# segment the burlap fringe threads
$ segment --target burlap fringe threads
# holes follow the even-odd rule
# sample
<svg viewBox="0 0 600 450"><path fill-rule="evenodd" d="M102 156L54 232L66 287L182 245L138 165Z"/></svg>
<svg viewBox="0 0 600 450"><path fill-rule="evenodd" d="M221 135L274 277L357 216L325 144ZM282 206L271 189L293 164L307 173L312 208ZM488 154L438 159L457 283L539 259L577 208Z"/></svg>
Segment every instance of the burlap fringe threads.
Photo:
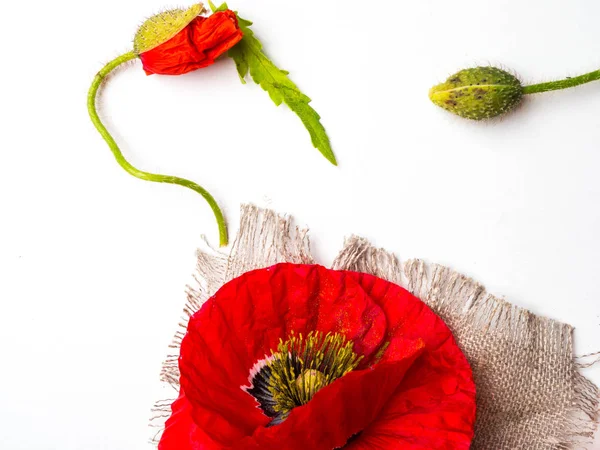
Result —
<svg viewBox="0 0 600 450"><path fill-rule="evenodd" d="M472 366L477 388L477 420L472 450L548 450L579 449L591 444L598 421L600 390L579 372L586 364L573 357L573 328L569 325L538 316L490 294L479 283L446 267L412 259L402 265L392 253L373 247L364 239L354 236L347 239L342 250L331 265L333 269L366 272L403 286L426 303L448 324ZM313 263L307 229L292 228L292 218L250 205L242 205L240 228L229 255L210 251L199 251L195 287L187 287L187 300L182 321L170 347L171 353L163 364L160 378L177 392L179 388L178 352L190 316L227 281L249 270L265 267L281 262ZM171 399L157 402L153 410L155 426L161 429L170 413ZM160 430L152 441L158 443Z"/></svg>

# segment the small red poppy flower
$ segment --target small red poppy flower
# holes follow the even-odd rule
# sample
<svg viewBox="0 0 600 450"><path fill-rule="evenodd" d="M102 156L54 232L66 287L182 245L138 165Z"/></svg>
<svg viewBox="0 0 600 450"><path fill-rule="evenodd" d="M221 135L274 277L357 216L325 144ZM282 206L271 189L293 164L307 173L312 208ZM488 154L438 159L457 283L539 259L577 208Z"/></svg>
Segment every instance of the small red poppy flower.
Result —
<svg viewBox="0 0 600 450"><path fill-rule="evenodd" d="M215 59L230 49L242 39L243 35L238 23L236 14L230 10L216 12L208 17L200 16L204 9L201 5L195 5L187 10L171 10L148 19L138 31L134 40L134 48L143 64L143 68L148 75L153 74L179 75L214 64Z"/></svg>
<svg viewBox="0 0 600 450"><path fill-rule="evenodd" d="M467 450L472 440L475 415L475 388L470 367L447 326L422 302L401 287L368 274L331 270L315 265L280 264L269 268L249 272L227 283L192 316L182 343L179 361L181 390L159 444L159 450L265 449L312 450L352 449Z"/></svg>

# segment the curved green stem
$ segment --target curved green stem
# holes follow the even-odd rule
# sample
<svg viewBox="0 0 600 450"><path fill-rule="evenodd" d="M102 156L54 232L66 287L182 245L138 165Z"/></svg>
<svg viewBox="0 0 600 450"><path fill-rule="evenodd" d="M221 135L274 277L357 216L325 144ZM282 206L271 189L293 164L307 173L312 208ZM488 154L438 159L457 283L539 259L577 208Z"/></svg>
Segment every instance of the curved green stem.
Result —
<svg viewBox="0 0 600 450"><path fill-rule="evenodd" d="M220 245L225 247L228 243L228 238L226 225L222 212L214 199L204 188L193 182L179 177L155 174L139 170L129 163L124 157L114 139L110 134L102 122L97 112L96 105L96 99L99 88L104 80L110 72L120 65L137 57L134 52L128 52L116 58L104 66L96 75L88 92L87 103L88 110L91 120L98 131L110 148L120 166L130 174L138 178L149 181L167 183L180 185L193 190L203 196L210 206L216 218L219 229Z"/></svg>
<svg viewBox="0 0 600 450"><path fill-rule="evenodd" d="M576 86L600 79L600 69L592 72L579 76L556 81L548 82L525 86L523 90L523 94L532 94L575 87Z"/></svg>

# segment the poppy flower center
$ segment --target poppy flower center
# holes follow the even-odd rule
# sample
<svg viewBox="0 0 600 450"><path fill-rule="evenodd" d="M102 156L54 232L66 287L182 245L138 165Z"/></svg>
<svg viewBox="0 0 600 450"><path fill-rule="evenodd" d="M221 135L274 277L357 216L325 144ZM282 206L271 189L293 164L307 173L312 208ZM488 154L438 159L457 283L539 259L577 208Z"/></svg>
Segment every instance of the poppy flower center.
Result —
<svg viewBox="0 0 600 450"><path fill-rule="evenodd" d="M264 413L273 419L269 425L277 425L285 420L293 408L306 404L322 388L355 369L363 358L353 351L353 343L338 333L311 332L305 337L301 334L297 335L293 333L286 341L280 340L277 351L271 350L271 356L256 364L251 373L251 386L244 389L258 401Z"/></svg>

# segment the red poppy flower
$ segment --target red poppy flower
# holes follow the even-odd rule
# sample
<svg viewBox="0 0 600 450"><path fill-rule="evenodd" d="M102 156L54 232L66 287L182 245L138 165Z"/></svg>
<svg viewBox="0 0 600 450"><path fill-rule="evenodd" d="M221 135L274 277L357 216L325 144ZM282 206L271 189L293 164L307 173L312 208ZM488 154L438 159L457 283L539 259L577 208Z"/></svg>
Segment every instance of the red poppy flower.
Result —
<svg viewBox="0 0 600 450"><path fill-rule="evenodd" d="M144 69L147 75L154 74L180 75L213 64L215 59L230 49L242 39L242 32L239 27L236 14L230 10L216 12L209 17L195 16L186 26L165 42L139 54Z"/></svg>
<svg viewBox="0 0 600 450"><path fill-rule="evenodd" d="M181 390L159 444L159 450L265 449L313 450L352 449L469 449L472 438L475 413L475 390L470 367L447 326L422 302L401 287L368 274L331 270L315 265L280 264L269 268L249 272L226 284L191 317L180 353Z"/></svg>

